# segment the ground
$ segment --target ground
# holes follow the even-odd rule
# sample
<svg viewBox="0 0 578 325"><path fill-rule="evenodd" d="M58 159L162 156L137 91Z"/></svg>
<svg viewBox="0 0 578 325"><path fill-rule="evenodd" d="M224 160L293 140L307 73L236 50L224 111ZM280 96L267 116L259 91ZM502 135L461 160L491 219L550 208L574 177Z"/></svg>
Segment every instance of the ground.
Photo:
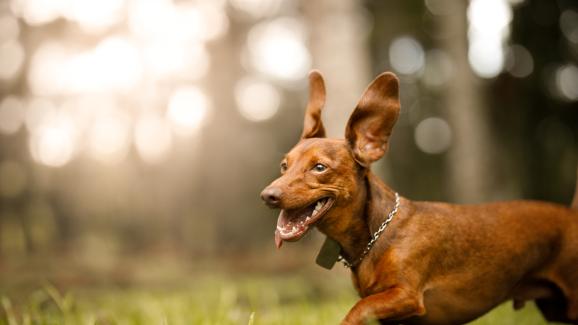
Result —
<svg viewBox="0 0 578 325"><path fill-rule="evenodd" d="M275 275L267 274L235 274L214 273L193 276L179 285L153 284L142 285L104 284L86 286L78 285L62 289L49 282L17 291L6 289L1 300L0 324L14 325L19 324L174 324L283 324L291 325L306 324L337 324L357 299L347 277L331 275L314 277L300 273ZM488 324L520 324L531 325L546 324L532 303L521 311L514 312L510 303L506 303L484 317L472 323L477 325Z"/></svg>

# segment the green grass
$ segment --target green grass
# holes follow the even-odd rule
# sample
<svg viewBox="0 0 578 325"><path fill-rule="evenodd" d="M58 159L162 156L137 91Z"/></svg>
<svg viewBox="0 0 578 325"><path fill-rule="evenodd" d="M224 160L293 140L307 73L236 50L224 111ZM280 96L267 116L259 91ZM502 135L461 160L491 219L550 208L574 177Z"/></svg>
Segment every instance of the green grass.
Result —
<svg viewBox="0 0 578 325"><path fill-rule="evenodd" d="M104 324L135 324L249 324L253 325L264 324L337 324L357 299L347 278L311 279L300 275L284 276L250 276L236 277L215 275L203 277L181 286L122 287L108 286L97 288L68 288L65 293L48 284L24 294L6 295L1 298L0 324L14 325L19 324ZM484 317L472 323L476 325L493 324L547 324L531 303L522 311L514 312L508 302Z"/></svg>

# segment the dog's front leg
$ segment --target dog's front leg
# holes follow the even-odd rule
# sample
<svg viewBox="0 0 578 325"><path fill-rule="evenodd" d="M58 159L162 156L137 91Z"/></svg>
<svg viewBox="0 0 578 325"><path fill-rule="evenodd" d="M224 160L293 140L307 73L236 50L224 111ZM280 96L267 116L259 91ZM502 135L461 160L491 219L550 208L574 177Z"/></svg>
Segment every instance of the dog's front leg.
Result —
<svg viewBox="0 0 578 325"><path fill-rule="evenodd" d="M407 318L413 316L425 314L425 308L419 295L409 290L397 287L379 293L368 296L357 302L344 319L341 324L344 325L352 325L365 324L365 322L373 319L390 320L398 320Z"/></svg>

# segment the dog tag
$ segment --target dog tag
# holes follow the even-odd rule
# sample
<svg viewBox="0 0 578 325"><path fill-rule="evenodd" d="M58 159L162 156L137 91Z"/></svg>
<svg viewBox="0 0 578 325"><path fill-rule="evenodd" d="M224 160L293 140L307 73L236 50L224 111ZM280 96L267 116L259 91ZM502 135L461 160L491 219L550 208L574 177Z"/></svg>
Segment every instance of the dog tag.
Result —
<svg viewBox="0 0 578 325"><path fill-rule="evenodd" d="M341 247L338 242L328 237L327 236L317 256L316 260L316 264L326 269L330 270L334 265L337 261L341 251Z"/></svg>

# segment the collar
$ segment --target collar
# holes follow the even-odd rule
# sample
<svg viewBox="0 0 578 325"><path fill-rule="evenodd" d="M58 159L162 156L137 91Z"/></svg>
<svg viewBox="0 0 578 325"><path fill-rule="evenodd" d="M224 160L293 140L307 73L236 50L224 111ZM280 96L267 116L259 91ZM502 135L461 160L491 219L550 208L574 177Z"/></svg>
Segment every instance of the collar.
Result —
<svg viewBox="0 0 578 325"><path fill-rule="evenodd" d="M384 231L397 213L400 205L400 195L395 191L395 204L393 209L388 214L387 218L383 221L378 230L373 233L370 240L367 244L366 247L360 256L354 262L347 261L341 254L341 247L338 242L328 237L326 239L317 257L316 262L319 265L327 269L331 269L336 262L339 261L347 268L352 268L360 264Z"/></svg>

